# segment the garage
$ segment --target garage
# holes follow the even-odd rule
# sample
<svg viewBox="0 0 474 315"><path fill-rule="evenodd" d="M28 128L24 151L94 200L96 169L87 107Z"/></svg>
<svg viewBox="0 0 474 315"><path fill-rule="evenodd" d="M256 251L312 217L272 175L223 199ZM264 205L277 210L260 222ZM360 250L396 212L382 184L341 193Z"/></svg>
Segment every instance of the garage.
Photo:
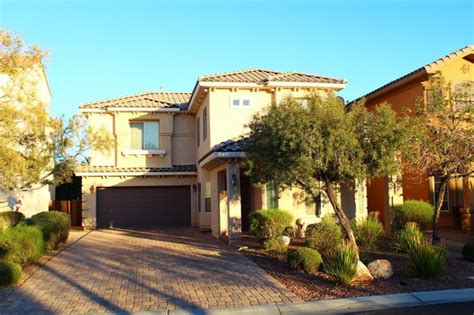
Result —
<svg viewBox="0 0 474 315"><path fill-rule="evenodd" d="M100 228L144 228L167 227L175 227L190 226L191 221L190 200L190 186L168 186L158 187L154 187L99 187L97 190L97 226Z"/></svg>

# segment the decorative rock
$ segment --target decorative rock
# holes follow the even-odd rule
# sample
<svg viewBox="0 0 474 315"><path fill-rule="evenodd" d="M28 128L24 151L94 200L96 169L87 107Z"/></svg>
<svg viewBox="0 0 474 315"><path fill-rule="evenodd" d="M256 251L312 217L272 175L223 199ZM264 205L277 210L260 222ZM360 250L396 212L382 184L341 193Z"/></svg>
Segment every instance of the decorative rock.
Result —
<svg viewBox="0 0 474 315"><path fill-rule="evenodd" d="M370 281L374 279L373 277L366 266L360 261L358 261L357 266L357 272L355 278L351 281L354 282L359 282Z"/></svg>
<svg viewBox="0 0 474 315"><path fill-rule="evenodd" d="M279 235L278 240L281 242L285 245L287 246L289 245L291 240L290 237L286 236L280 236Z"/></svg>
<svg viewBox="0 0 474 315"><path fill-rule="evenodd" d="M367 269L368 267L368 270L374 278L379 279L388 279L393 276L394 272L393 271L392 265L389 260L381 259L377 259L368 264Z"/></svg>

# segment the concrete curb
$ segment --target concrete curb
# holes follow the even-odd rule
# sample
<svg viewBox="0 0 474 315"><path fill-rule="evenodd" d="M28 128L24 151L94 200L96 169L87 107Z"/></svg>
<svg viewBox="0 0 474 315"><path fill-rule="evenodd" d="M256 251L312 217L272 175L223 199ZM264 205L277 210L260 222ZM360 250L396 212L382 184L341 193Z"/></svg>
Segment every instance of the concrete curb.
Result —
<svg viewBox="0 0 474 315"><path fill-rule="evenodd" d="M158 312L141 312L133 314L145 315L149 314L178 315L221 315L225 314L280 315L307 314L338 314L400 308L407 307L415 307L433 304L462 302L469 301L474 301L474 288L463 289L432 291L428 291L360 297L299 303L276 305L276 304L255 306L240 308L189 309L173 310Z"/></svg>

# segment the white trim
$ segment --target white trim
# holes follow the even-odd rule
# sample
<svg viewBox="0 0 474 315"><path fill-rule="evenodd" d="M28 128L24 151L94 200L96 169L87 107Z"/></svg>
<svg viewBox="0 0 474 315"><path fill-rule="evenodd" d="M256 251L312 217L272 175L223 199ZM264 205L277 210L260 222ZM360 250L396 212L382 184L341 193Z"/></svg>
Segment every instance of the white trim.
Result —
<svg viewBox="0 0 474 315"><path fill-rule="evenodd" d="M204 82L199 82L199 85L203 87L248 87L253 88L257 87L261 87L264 85L251 82L218 82L206 81Z"/></svg>
<svg viewBox="0 0 474 315"><path fill-rule="evenodd" d="M148 150L132 149L128 149L126 150L122 150L122 155L158 155L162 156L166 155L166 150L161 149L155 150Z"/></svg>
<svg viewBox="0 0 474 315"><path fill-rule="evenodd" d="M91 177L98 176L193 176L197 175L197 172L192 171L194 172L76 172L75 175L78 176L87 176Z"/></svg>
<svg viewBox="0 0 474 315"><path fill-rule="evenodd" d="M106 112L106 110L98 108L83 108L79 110L81 111L79 112L84 113L93 113L102 112Z"/></svg>
<svg viewBox="0 0 474 315"><path fill-rule="evenodd" d="M324 88L329 88L342 89L346 87L346 83L320 83L302 82L298 82L268 81L266 86L273 87L303 87Z"/></svg>
<svg viewBox="0 0 474 315"><path fill-rule="evenodd" d="M209 156L199 163L200 166L203 166L215 159L220 158L241 158L245 157L245 153L243 152L214 152Z"/></svg>

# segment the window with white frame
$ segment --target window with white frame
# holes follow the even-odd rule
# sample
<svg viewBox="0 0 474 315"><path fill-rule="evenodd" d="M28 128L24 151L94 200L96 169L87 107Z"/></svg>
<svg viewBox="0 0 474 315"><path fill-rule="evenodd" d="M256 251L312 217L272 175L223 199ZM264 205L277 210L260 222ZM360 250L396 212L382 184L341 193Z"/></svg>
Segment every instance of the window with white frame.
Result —
<svg viewBox="0 0 474 315"><path fill-rule="evenodd" d="M211 212L211 185L210 181L206 181L205 184L205 204L204 212Z"/></svg>
<svg viewBox="0 0 474 315"><path fill-rule="evenodd" d="M159 150L159 122L130 122L130 126L131 150Z"/></svg>
<svg viewBox="0 0 474 315"><path fill-rule="evenodd" d="M249 108L251 105L251 98L248 96L231 96L230 99L230 105L231 107L240 108Z"/></svg>

